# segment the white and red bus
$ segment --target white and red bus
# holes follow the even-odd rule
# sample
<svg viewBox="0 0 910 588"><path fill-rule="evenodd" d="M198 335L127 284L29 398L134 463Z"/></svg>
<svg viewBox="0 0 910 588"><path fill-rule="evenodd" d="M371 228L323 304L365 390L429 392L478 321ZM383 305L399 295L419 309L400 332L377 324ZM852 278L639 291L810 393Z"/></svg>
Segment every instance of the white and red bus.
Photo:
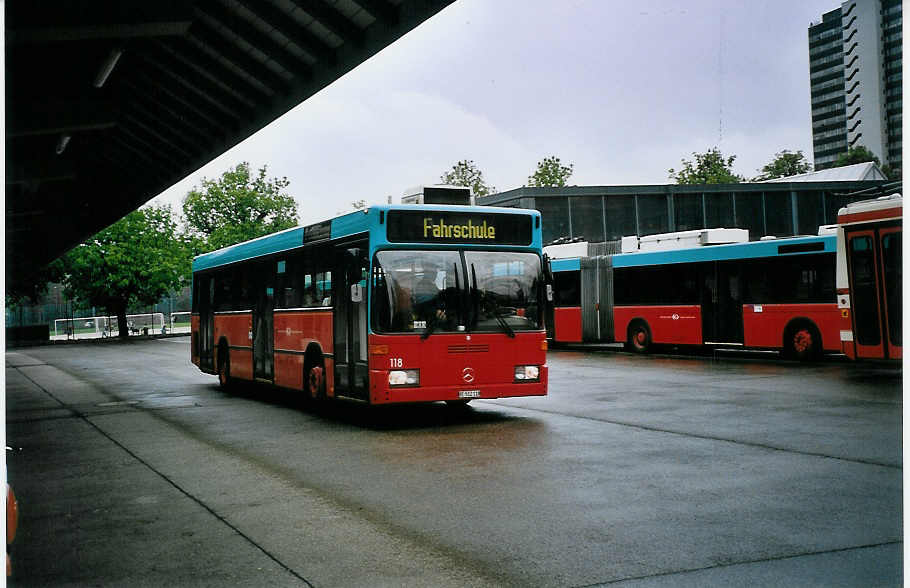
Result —
<svg viewBox="0 0 910 588"><path fill-rule="evenodd" d="M216 374L224 387L237 380L256 381L300 391L315 399L344 397L373 404L442 401L461 406L473 399L543 395L547 393L546 335L543 321L546 295L539 211L452 205L381 205L305 227L295 228L196 257L193 263L192 360L203 372Z"/></svg>
<svg viewBox="0 0 910 588"><path fill-rule="evenodd" d="M770 239L750 242L744 229L708 229L622 239L622 253L606 254L595 249L605 244L574 243L543 248L552 259L554 298L549 336L556 343L623 342L630 349L644 354L655 345L704 345L779 350L786 356L801 359L813 359L828 351L840 351L839 316L834 287L836 237L830 229L822 228L819 236Z"/></svg>
<svg viewBox="0 0 910 588"><path fill-rule="evenodd" d="M838 212L837 271L837 296L842 318L840 333L842 352L852 359L902 360L902 195L896 194L875 199L851 203Z"/></svg>

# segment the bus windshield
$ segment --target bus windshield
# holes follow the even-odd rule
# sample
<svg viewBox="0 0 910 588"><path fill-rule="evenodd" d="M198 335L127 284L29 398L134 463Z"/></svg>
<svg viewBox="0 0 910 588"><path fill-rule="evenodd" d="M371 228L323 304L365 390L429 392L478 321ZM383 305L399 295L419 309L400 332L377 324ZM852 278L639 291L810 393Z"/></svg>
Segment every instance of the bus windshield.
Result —
<svg viewBox="0 0 910 588"><path fill-rule="evenodd" d="M504 332L511 336L517 331L538 330L542 328L542 291L543 285L540 257L533 253L490 251L464 251L388 250L378 252L374 259L372 277L372 327L376 333L407 333L418 332L426 336L432 333L461 332Z"/></svg>

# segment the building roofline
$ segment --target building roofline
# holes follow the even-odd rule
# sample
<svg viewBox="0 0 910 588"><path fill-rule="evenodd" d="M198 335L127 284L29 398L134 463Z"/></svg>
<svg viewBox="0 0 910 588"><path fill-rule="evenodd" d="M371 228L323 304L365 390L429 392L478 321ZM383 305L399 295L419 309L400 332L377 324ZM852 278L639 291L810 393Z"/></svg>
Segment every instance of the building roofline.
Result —
<svg viewBox="0 0 910 588"><path fill-rule="evenodd" d="M762 183L758 182L750 182L726 184L700 184L696 185L678 184L624 185L571 186L561 187L521 187L495 194L477 198L477 203L483 205L492 205L517 198L526 197L590 196L613 195L682 194L703 193L809 191L816 190L849 191L871 188L887 183L889 180L849 180L845 181L808 181Z"/></svg>

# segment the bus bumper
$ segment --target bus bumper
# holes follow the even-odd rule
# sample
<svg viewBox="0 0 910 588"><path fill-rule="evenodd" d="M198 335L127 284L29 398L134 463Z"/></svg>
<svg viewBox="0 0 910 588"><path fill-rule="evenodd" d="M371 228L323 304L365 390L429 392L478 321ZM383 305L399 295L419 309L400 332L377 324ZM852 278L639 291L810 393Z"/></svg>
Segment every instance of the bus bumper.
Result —
<svg viewBox="0 0 910 588"><path fill-rule="evenodd" d="M443 401L495 399L514 397L537 396L546 396L548 389L548 367L543 364L540 368L540 381L480 384L455 386L434 386L390 387L387 383L387 370L371 370L371 404L411 403Z"/></svg>

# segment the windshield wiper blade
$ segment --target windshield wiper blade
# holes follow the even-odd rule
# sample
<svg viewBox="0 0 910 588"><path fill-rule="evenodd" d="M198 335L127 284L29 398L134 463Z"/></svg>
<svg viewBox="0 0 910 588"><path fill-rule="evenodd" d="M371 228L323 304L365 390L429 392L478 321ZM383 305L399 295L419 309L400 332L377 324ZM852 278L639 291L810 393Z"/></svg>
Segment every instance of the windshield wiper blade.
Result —
<svg viewBox="0 0 910 588"><path fill-rule="evenodd" d="M498 305L494 305L493 314L499 324L510 338L515 338L515 334L514 330L508 323L499 313L499 309Z"/></svg>
<svg viewBox="0 0 910 588"><path fill-rule="evenodd" d="M420 339L423 340L427 339L433 332L438 324L438 320L434 314L427 322L427 325L423 333L421 334Z"/></svg>

